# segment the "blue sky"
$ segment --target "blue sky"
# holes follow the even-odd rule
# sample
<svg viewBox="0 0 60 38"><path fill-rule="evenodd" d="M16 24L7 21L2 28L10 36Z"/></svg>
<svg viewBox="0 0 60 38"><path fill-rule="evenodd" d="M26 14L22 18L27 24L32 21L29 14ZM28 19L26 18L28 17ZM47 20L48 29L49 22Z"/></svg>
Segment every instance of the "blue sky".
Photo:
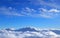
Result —
<svg viewBox="0 0 60 38"><path fill-rule="evenodd" d="M46 28L60 28L60 7L59 3L60 5L60 0L0 0L0 28L16 28L27 27L25 26L29 27L29 26L33 27Z"/></svg>

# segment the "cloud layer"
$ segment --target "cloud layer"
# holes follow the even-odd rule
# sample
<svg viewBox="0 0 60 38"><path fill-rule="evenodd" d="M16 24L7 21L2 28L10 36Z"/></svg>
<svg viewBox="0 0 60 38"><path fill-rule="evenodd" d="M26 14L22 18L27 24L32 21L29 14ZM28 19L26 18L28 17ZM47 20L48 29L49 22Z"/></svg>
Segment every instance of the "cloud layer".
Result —
<svg viewBox="0 0 60 38"><path fill-rule="evenodd" d="M11 29L7 30L0 30L0 38L60 38L60 35L56 34L55 32L48 30L36 30L35 28L36 31L31 31L27 30L28 31L23 32L23 30L19 31L15 30L15 31ZM32 28L30 28L28 29L32 30ZM26 30L27 28L24 28ZM22 29L23 29L23 28L22 28ZM33 29L33 30L34 30L34 29Z"/></svg>

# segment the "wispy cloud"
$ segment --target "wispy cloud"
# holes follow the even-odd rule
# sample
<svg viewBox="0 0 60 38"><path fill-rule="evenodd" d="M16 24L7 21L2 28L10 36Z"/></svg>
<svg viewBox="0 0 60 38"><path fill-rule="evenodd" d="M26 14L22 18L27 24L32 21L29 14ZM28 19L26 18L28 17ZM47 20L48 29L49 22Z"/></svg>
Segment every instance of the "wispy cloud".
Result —
<svg viewBox="0 0 60 38"><path fill-rule="evenodd" d="M33 9L26 7L27 8L23 8L21 11L22 14L26 15L30 15L35 14L36 10L34 9Z"/></svg>
<svg viewBox="0 0 60 38"><path fill-rule="evenodd" d="M16 5L16 6L24 6L24 5L28 5L29 6L29 5L42 6L44 7L47 6L47 7L57 8L60 9L60 4L59 3L60 1L59 0L48 0L46 1L46 0L24 0L22 1L22 0L5 0L4 3L6 4L6 3L9 3L10 5ZM7 2L5 3L5 2Z"/></svg>
<svg viewBox="0 0 60 38"><path fill-rule="evenodd" d="M22 16L22 15L18 13L17 9L10 7L0 7L0 15L8 15L12 16L10 15L15 16Z"/></svg>
<svg viewBox="0 0 60 38"><path fill-rule="evenodd" d="M22 10L22 14L29 16L35 17L39 17L50 18L54 17L59 16L60 12L60 10L56 9L50 9L50 10L42 8L37 9L37 10L29 8L25 8Z"/></svg>
<svg viewBox="0 0 60 38"><path fill-rule="evenodd" d="M41 8L40 11L41 14L39 15L46 18L49 18L59 16L60 12L60 10L54 9L46 10L48 9Z"/></svg>
<svg viewBox="0 0 60 38"><path fill-rule="evenodd" d="M0 7L0 15L4 15L17 16L27 16L34 17L38 17L49 18L59 16L60 12L60 10L56 9L50 9L50 10L43 8L39 8L36 10L37 9L28 8L30 7L22 8L22 9L18 11L19 10L11 7L6 8L8 7Z"/></svg>
<svg viewBox="0 0 60 38"><path fill-rule="evenodd" d="M31 3L35 5L40 5L41 6L42 4L43 7L47 7L45 6L49 7L56 8L60 9L60 5L58 4L59 2L58 1L60 0L56 1L58 0L46 0L48 1L44 0L31 0Z"/></svg>

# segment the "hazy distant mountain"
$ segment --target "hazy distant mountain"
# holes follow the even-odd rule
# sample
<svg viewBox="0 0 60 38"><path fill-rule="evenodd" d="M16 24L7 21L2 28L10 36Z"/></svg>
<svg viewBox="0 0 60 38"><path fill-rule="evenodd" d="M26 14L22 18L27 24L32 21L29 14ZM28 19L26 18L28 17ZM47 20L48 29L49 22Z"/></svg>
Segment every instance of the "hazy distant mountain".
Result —
<svg viewBox="0 0 60 38"><path fill-rule="evenodd" d="M60 38L60 30L51 30L47 29L49 30L46 30L42 29L44 30L39 30L34 28L26 27L27 28L15 29L11 29L11 28L0 30L0 38Z"/></svg>
<svg viewBox="0 0 60 38"><path fill-rule="evenodd" d="M55 32L55 33L60 35L60 30L50 30L54 32Z"/></svg>
<svg viewBox="0 0 60 38"><path fill-rule="evenodd" d="M27 28L22 28L14 31L20 31L24 32L28 31L33 32L38 32L35 28L25 27Z"/></svg>

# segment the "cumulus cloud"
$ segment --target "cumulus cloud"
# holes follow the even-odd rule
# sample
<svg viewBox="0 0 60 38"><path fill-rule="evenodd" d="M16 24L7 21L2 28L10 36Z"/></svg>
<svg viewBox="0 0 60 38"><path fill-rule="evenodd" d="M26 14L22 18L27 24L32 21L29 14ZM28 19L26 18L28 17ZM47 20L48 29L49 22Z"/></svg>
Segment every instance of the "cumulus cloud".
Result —
<svg viewBox="0 0 60 38"><path fill-rule="evenodd" d="M0 15L4 15L13 16L24 16L35 17L39 17L48 18L52 18L60 15L60 10L56 9L49 9L49 10L44 8L40 8L36 9L30 8L29 7L23 8L22 9L18 11L18 9L10 7L0 7Z"/></svg>
<svg viewBox="0 0 60 38"><path fill-rule="evenodd" d="M50 18L54 17L59 16L60 12L60 10L56 9L48 9L50 10L43 8L38 8L37 10L29 8L25 8L22 10L22 14L29 16L35 17L39 17Z"/></svg>
<svg viewBox="0 0 60 38"><path fill-rule="evenodd" d="M45 30L33 31L28 31L28 30L24 32L20 31L16 31L16 29L12 31L11 30L7 31L9 30L0 30L0 38L60 38L60 35L59 35L54 32L50 30ZM23 28L22 27L22 29L23 29ZM31 30L31 29L30 28L30 30Z"/></svg>
<svg viewBox="0 0 60 38"><path fill-rule="evenodd" d="M32 15L36 13L36 11L37 10L33 9L26 7L27 8L23 8L21 11L22 14L30 16L28 15Z"/></svg>
<svg viewBox="0 0 60 38"><path fill-rule="evenodd" d="M40 14L41 12L40 16L47 18L55 17L60 15L60 10L56 9L52 9L48 10L43 8L40 8Z"/></svg>

